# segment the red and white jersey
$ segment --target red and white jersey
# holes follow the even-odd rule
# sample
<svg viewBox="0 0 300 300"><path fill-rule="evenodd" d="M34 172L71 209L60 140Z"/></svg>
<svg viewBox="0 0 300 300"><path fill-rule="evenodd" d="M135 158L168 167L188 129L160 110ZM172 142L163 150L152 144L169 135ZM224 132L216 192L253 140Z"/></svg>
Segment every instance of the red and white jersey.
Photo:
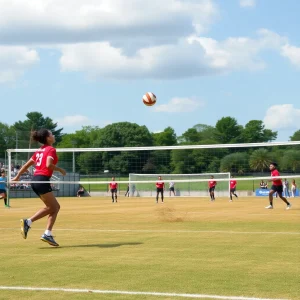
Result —
<svg viewBox="0 0 300 300"><path fill-rule="evenodd" d="M214 180L212 180L208 182L209 189L210 188L212 188L216 186L217 184L218 183Z"/></svg>
<svg viewBox="0 0 300 300"><path fill-rule="evenodd" d="M110 189L117 189L118 185L118 183L114 181L110 182L109 185Z"/></svg>
<svg viewBox="0 0 300 300"><path fill-rule="evenodd" d="M156 183L156 187L159 188L164 188L164 182L163 181L159 181L157 182Z"/></svg>
<svg viewBox="0 0 300 300"><path fill-rule="evenodd" d="M274 179L272 182L273 185L278 186L282 185L282 180L280 179ZM280 174L278 170L276 169L272 171L271 172L271 177L275 177L280 176Z"/></svg>
<svg viewBox="0 0 300 300"><path fill-rule="evenodd" d="M230 189L232 189L236 188L237 182L236 180L230 180Z"/></svg>
<svg viewBox="0 0 300 300"><path fill-rule="evenodd" d="M56 153L56 149L53 147L48 145L44 145L38 149L33 155L31 158L35 163L35 170L34 175L41 175L51 177L54 171L46 167L47 159L50 156L53 160L52 164L53 163L55 166L58 162L58 158Z"/></svg>

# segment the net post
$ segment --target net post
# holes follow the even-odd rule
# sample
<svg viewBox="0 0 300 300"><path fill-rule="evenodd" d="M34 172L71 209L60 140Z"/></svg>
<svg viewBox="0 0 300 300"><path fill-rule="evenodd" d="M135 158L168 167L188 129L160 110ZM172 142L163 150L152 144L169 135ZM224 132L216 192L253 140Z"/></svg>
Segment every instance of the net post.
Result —
<svg viewBox="0 0 300 300"><path fill-rule="evenodd" d="M8 148L7 152L8 158L8 164L7 181L7 188L6 192L7 196L7 206L10 207L10 189L11 173L11 153Z"/></svg>
<svg viewBox="0 0 300 300"><path fill-rule="evenodd" d="M230 200L230 193L231 193L230 188L230 182L231 174L232 173L228 172L229 180L228 181L228 185L229 195L228 193L229 196L228 196Z"/></svg>

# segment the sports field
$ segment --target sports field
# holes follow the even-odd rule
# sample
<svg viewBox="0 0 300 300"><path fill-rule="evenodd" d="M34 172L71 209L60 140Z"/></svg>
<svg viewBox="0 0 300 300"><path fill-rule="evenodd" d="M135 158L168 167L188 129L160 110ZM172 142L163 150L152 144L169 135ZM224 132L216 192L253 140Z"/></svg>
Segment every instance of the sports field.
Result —
<svg viewBox="0 0 300 300"><path fill-rule="evenodd" d="M54 232L56 241L61 244L59 248L50 247L38 239L45 229L46 218L34 223L26 241L20 236L18 219L31 216L42 205L40 199L11 199L11 209L0 208L0 224L1 243L0 260L1 264L0 289L0 299L146 299L245 299L300 299L300 199L294 198L292 210L286 211L283 203L276 199L274 211L263 209L268 203L267 198L241 198L229 204L227 198L219 198L214 202L209 202L208 198L166 198L164 204L156 204L154 198L128 198L120 197L115 205L108 198L60 198L61 209Z"/></svg>

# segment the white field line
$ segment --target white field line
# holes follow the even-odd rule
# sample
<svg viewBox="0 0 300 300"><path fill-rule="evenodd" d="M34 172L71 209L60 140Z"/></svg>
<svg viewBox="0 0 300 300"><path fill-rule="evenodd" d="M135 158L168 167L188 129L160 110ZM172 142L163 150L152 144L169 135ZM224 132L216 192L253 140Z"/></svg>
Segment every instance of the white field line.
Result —
<svg viewBox="0 0 300 300"><path fill-rule="evenodd" d="M128 295L142 295L155 296L174 297L197 298L215 299L236 300L285 300L283 299L259 298L232 296L209 295L201 294L196 294L174 293L148 292L130 291L106 290L79 289L59 288L34 287L29 287L7 286L0 286L0 290L4 290L27 291L51 291L79 293L90 293L105 294Z"/></svg>
<svg viewBox="0 0 300 300"><path fill-rule="evenodd" d="M193 233L198 234L205 233L228 234L259 234L266 235L264 234L283 235L300 235L300 232L281 232L259 231L229 231L221 230L223 231L217 230L149 230L127 229L119 229L121 230L115 229L86 229L66 228L55 228L55 231L64 231L87 232L114 232L119 233L117 232L124 233L122 232L135 233ZM4 231L7 230L19 230L16 228L0 228L0 230ZM39 231L44 230L43 228L31 228L31 231Z"/></svg>

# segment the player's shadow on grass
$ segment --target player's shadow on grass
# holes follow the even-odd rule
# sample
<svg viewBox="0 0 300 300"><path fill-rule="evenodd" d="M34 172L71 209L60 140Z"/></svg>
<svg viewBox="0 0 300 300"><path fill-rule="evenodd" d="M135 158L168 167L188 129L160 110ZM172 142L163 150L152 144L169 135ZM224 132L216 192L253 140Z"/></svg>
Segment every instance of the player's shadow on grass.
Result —
<svg viewBox="0 0 300 300"><path fill-rule="evenodd" d="M71 245L64 245L57 247L53 247L49 245L49 247L42 247L39 249L57 249L76 248L114 248L124 246L134 246L144 244L140 242L131 242L129 243L117 243L99 244L89 244Z"/></svg>

